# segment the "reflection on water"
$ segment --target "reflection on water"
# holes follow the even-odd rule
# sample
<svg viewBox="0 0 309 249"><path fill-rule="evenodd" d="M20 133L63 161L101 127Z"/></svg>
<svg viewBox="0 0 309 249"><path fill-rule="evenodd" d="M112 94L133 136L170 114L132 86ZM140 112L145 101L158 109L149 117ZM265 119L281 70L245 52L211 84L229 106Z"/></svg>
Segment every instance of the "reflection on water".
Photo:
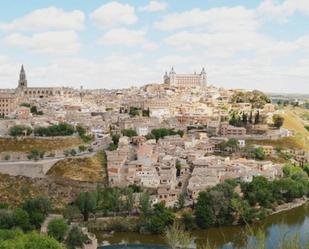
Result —
<svg viewBox="0 0 309 249"><path fill-rule="evenodd" d="M276 214L269 217L262 222L253 224L249 232L247 227L241 226L229 226L215 227L204 230L199 230L192 233L196 243L204 243L207 241L211 246L215 246L222 249L239 248L243 247L247 244L248 240L252 240L252 237L247 236L248 232L255 234L259 230L264 231L266 235L268 248L274 248L282 238L298 233L299 233L302 241L309 239L309 204L296 208L292 210ZM93 231L97 236L100 244L137 244L141 243L146 244L160 244L164 246L165 242L161 235L142 235L137 233L125 232L118 232L108 236L102 232Z"/></svg>

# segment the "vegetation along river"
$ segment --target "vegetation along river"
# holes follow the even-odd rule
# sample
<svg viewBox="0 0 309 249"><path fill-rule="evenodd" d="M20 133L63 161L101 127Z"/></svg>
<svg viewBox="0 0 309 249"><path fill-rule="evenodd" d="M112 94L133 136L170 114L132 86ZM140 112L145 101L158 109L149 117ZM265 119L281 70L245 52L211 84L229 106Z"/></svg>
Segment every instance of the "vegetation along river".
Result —
<svg viewBox="0 0 309 249"><path fill-rule="evenodd" d="M263 222L252 224L250 230L254 234L258 231L262 231L265 233L267 242L267 248L276 248L277 246L283 238L289 238L286 236L292 236L297 233L302 241L307 241L309 237L309 204L307 204L296 208L269 216ZM251 237L247 235L249 230L244 226L223 226L206 229L207 230L198 230L191 232L194 238L196 243L204 243L208 242L213 247L224 249L239 248L246 246ZM167 245L163 237L159 235L144 235L132 232L116 232L112 234L97 231L93 231L97 237L100 245L119 244L146 244Z"/></svg>

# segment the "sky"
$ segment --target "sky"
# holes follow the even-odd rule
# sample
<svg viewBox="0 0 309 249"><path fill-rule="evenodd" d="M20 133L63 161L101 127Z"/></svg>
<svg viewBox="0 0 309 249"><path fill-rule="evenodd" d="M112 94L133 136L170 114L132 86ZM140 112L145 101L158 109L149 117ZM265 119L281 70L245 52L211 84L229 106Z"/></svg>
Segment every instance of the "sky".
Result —
<svg viewBox="0 0 309 249"><path fill-rule="evenodd" d="M177 73L199 73L205 67L210 84L220 87L250 89L257 89L269 92L296 93L309 93L309 0L172 0L160 1L138 0L115 1L93 0L12 0L0 2L0 88L16 88L20 66L24 64L29 86L65 86L91 88L123 88L153 83L162 83L164 73L174 67Z"/></svg>

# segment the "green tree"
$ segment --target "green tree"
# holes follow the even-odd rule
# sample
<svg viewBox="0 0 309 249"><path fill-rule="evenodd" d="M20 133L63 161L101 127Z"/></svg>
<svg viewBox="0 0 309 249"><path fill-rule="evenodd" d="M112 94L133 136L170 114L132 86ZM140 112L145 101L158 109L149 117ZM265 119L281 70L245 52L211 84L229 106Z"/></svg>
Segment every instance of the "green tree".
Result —
<svg viewBox="0 0 309 249"><path fill-rule="evenodd" d="M35 232L32 232L32 233L25 235L24 244L24 249L64 249L62 245L60 244L54 239L48 236L41 235Z"/></svg>
<svg viewBox="0 0 309 249"><path fill-rule="evenodd" d="M262 147L257 147L259 148L255 148L252 153L253 158L260 160L265 160L266 158L265 152L264 151Z"/></svg>
<svg viewBox="0 0 309 249"><path fill-rule="evenodd" d="M264 207L271 207L271 205L274 201L274 197L272 189L272 184L265 177L261 176L257 176L253 178L252 182L248 183L242 183L241 185L241 189L244 195L245 199L247 199L248 200L250 205L253 206L257 204L258 204Z"/></svg>
<svg viewBox="0 0 309 249"><path fill-rule="evenodd" d="M14 225L14 220L12 214L13 213L9 210L5 209L0 209L0 229L11 229Z"/></svg>
<svg viewBox="0 0 309 249"><path fill-rule="evenodd" d="M150 197L149 193L145 192L144 192L140 195L139 202L139 210L143 217L147 217L150 212L151 208Z"/></svg>
<svg viewBox="0 0 309 249"><path fill-rule="evenodd" d="M48 236L38 234L37 232L32 232L28 234L23 234L21 231L17 230L0 230L0 248L3 249L64 249L64 247L58 242L54 239Z"/></svg>
<svg viewBox="0 0 309 249"><path fill-rule="evenodd" d="M29 214L30 222L33 225L37 228L40 228L41 224L44 220L47 215L50 211L52 206L50 201L48 198L39 196L41 197L39 197L35 198L26 200L22 205L22 209L26 211Z"/></svg>
<svg viewBox="0 0 309 249"><path fill-rule="evenodd" d="M19 125L14 125L16 126L12 126L9 131L9 135L14 137L21 136L27 136L31 135L33 131L32 128L28 127L29 126Z"/></svg>
<svg viewBox="0 0 309 249"><path fill-rule="evenodd" d="M257 124L261 123L260 122L260 114L258 110L255 115L255 119L254 123Z"/></svg>
<svg viewBox="0 0 309 249"><path fill-rule="evenodd" d="M82 248L83 246L89 239L85 234L83 234L82 230L77 226L73 226L69 232L67 237L65 243L69 249L73 249L78 248L76 247Z"/></svg>
<svg viewBox="0 0 309 249"><path fill-rule="evenodd" d="M290 164L285 164L283 168L282 167L283 172L286 177L291 177L297 174L302 173L304 172L302 168L301 167Z"/></svg>
<svg viewBox="0 0 309 249"><path fill-rule="evenodd" d="M116 144L112 143L110 143L107 149L108 151L112 151L117 150L118 146Z"/></svg>
<svg viewBox="0 0 309 249"><path fill-rule="evenodd" d="M31 160L38 161L39 159L43 159L45 154L45 151L38 149L32 149L28 155L27 156L28 159Z"/></svg>
<svg viewBox="0 0 309 249"><path fill-rule="evenodd" d="M84 221L88 221L89 215L90 213L94 213L96 208L97 203L96 194L92 192L81 192L78 196L75 201L75 203L79 209L84 218Z"/></svg>
<svg viewBox="0 0 309 249"><path fill-rule="evenodd" d="M64 220L65 219L58 218L60 219L54 219L49 222L48 225L47 232L48 230L48 235L52 237L58 241L61 242L63 241L67 232L69 227Z"/></svg>
<svg viewBox="0 0 309 249"><path fill-rule="evenodd" d="M80 137L84 137L86 134L86 130L83 126L79 125L77 125L76 128L76 130Z"/></svg>
<svg viewBox="0 0 309 249"><path fill-rule="evenodd" d="M30 222L30 218L28 213L25 210L18 208L14 210L13 211L12 215L14 226L14 227L18 227L22 229L23 231L27 231L31 229L32 227Z"/></svg>
<svg viewBox="0 0 309 249"><path fill-rule="evenodd" d="M272 118L273 122L275 127L279 129L281 126L282 128L282 126L284 122L284 117L282 117L282 116L278 114L274 114Z"/></svg>
<svg viewBox="0 0 309 249"><path fill-rule="evenodd" d="M69 224L74 220L72 219L79 218L80 218L81 214L81 213L78 207L74 205L67 205L63 211L63 215L66 220L67 220Z"/></svg>
<svg viewBox="0 0 309 249"><path fill-rule="evenodd" d="M112 140L115 145L118 146L119 141L120 137L120 135L118 134L112 134Z"/></svg>
<svg viewBox="0 0 309 249"><path fill-rule="evenodd" d="M182 215L182 221L184 225L184 228L189 231L192 231L195 227L195 221L193 216L191 212L184 212Z"/></svg>
<svg viewBox="0 0 309 249"><path fill-rule="evenodd" d="M131 129L123 129L122 132L123 136L131 137L136 136L137 136L137 134L135 130Z"/></svg>
<svg viewBox="0 0 309 249"><path fill-rule="evenodd" d="M196 214L196 223L200 228L204 229L214 224L215 224L215 219L216 219L214 211L212 208L212 197L209 192L206 192L204 191L199 193L198 199L196 207L195 216Z"/></svg>
<svg viewBox="0 0 309 249"><path fill-rule="evenodd" d="M129 115L132 117L138 116L140 112L140 108L136 107L130 107L129 111Z"/></svg>
<svg viewBox="0 0 309 249"><path fill-rule="evenodd" d="M166 227L172 225L174 221L175 217L174 213L169 209L165 207L163 203L159 203L154 205L154 208L152 213L148 219L148 230L152 232L152 233L161 234L163 233Z"/></svg>
<svg viewBox="0 0 309 249"><path fill-rule="evenodd" d="M176 201L175 207L180 210L184 208L185 204L185 197L183 193L180 193L178 196L177 203Z"/></svg>

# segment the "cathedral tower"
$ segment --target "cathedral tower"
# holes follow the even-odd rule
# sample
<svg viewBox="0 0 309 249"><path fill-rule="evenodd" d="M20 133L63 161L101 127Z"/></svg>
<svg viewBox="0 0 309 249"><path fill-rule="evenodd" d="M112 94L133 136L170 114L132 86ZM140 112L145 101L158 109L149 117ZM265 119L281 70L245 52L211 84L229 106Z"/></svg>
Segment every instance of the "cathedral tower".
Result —
<svg viewBox="0 0 309 249"><path fill-rule="evenodd" d="M26 74L23 66L22 64L19 76L18 87L19 88L24 89L22 88L27 88L27 83Z"/></svg>

